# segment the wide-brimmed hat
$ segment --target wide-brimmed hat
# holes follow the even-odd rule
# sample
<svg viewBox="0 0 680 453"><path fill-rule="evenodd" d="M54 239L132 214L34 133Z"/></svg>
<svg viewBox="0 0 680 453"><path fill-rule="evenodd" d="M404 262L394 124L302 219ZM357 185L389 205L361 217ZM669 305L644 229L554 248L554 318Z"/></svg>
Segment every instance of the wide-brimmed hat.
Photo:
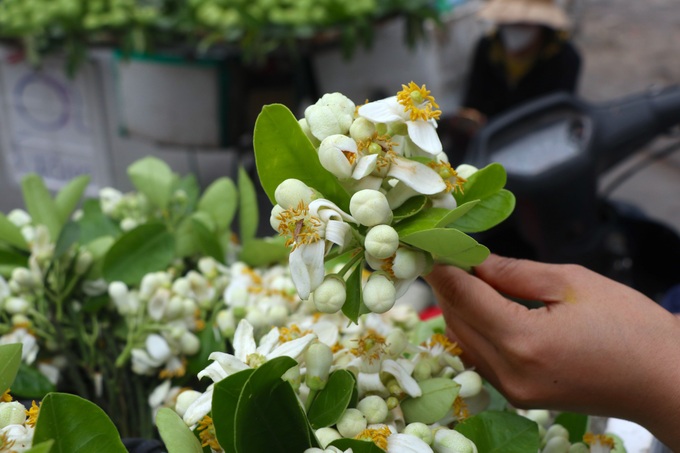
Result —
<svg viewBox="0 0 680 453"><path fill-rule="evenodd" d="M553 0L489 0L487 4L481 8L479 15L481 18L489 20L498 24L519 23L530 23L544 25L557 30L566 30L570 27L570 22L569 18L563 9L556 5Z"/></svg>

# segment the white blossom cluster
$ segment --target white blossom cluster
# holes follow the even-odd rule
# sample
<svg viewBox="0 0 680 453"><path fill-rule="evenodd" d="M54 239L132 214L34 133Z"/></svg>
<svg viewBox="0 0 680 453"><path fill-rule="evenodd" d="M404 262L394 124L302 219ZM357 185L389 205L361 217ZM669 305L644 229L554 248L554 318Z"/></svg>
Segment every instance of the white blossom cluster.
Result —
<svg viewBox="0 0 680 453"><path fill-rule="evenodd" d="M320 311L331 313L338 311L346 301L342 298L345 274L325 275L324 259L333 247L347 251L358 245L372 271L363 288L363 302L372 312L383 313L389 310L415 279L425 272L431 260L431 255L402 243L394 226L394 212L413 196L425 196L429 207L454 209L457 204L453 194L476 169L468 165L451 168L436 131L440 111L429 91L412 82L393 97L359 106L340 93L327 94L307 109L299 124L317 150L320 164L333 175L350 194L349 213L345 212L313 188L296 179L285 180L277 188L275 194L276 204L272 210L270 221L272 227L287 237L292 250L289 261L294 282L301 298L306 299L312 296Z"/></svg>
<svg viewBox="0 0 680 453"><path fill-rule="evenodd" d="M30 450L32 446L34 430L36 420L38 412L38 407L34 402L32 408L27 410L25 406L19 401L13 401L7 391L0 399L0 452L5 453L21 453Z"/></svg>
<svg viewBox="0 0 680 453"><path fill-rule="evenodd" d="M129 231L153 219L162 220L162 214L159 210L155 210L149 200L143 193L136 191L124 193L115 188L105 187L99 191L99 202L102 213L109 217L118 224L122 231ZM172 215L173 212L180 211L185 208L188 201L187 195L185 191L179 189L174 191L169 201L168 212Z"/></svg>

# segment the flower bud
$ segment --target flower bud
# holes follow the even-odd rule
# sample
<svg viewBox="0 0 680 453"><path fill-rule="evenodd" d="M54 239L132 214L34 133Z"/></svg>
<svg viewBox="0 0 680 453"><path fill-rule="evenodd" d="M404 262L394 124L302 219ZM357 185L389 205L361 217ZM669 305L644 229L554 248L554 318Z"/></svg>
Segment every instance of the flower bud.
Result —
<svg viewBox="0 0 680 453"><path fill-rule="evenodd" d="M150 334L147 338L145 344L149 355L152 359L161 363L167 361L170 357L172 353L168 344L166 340L161 336L157 334Z"/></svg>
<svg viewBox="0 0 680 453"><path fill-rule="evenodd" d="M337 275L327 275L322 282L313 293L313 300L317 310L323 313L337 313L342 307L346 300L346 290L345 281Z"/></svg>
<svg viewBox="0 0 680 453"><path fill-rule="evenodd" d="M472 397L476 395L481 391L482 387L482 380L479 374L474 371L470 370L466 370L456 376L453 380L461 386L459 393L460 398L467 398Z"/></svg>
<svg viewBox="0 0 680 453"><path fill-rule="evenodd" d="M344 437L354 438L367 427L367 422L365 417L362 412L357 409L348 408L338 421L336 426L339 433Z"/></svg>
<svg viewBox="0 0 680 453"><path fill-rule="evenodd" d="M20 288L27 289L35 288L36 282L32 273L26 268L20 267L16 267L12 272L11 276L11 280L17 283Z"/></svg>
<svg viewBox="0 0 680 453"><path fill-rule="evenodd" d="M367 252L375 258L385 259L391 256L397 251L399 244L399 236L396 230L391 226L384 224L380 224L371 228L365 237L364 246Z"/></svg>
<svg viewBox="0 0 680 453"><path fill-rule="evenodd" d="M568 451L570 453L590 453L590 448L584 443L579 442L577 443L572 444Z"/></svg>
<svg viewBox="0 0 680 453"><path fill-rule="evenodd" d="M201 343L198 337L190 331L186 330L180 337L180 347L182 353L190 356L196 354L200 349Z"/></svg>
<svg viewBox="0 0 680 453"><path fill-rule="evenodd" d="M571 444L568 439L561 437L552 437L546 444L541 451L543 453L568 453L570 448Z"/></svg>
<svg viewBox="0 0 680 453"><path fill-rule="evenodd" d="M129 217L125 217L120 223L120 226L122 230L126 232L129 231L133 230L135 228L139 225L138 221Z"/></svg>
<svg viewBox="0 0 680 453"><path fill-rule="evenodd" d="M180 392L176 399L175 410L182 418L187 410L189 406L195 402L202 394L200 392L193 390L187 390Z"/></svg>
<svg viewBox="0 0 680 453"><path fill-rule="evenodd" d="M565 439L569 439L569 433L567 429L563 426L558 424L554 424L548 428L545 435L542 440L542 446L545 446L552 438L556 437L560 437Z"/></svg>
<svg viewBox="0 0 680 453"><path fill-rule="evenodd" d="M298 120L298 124L299 124L303 132L307 137L313 145L314 147L318 147L320 141L312 134L311 130L307 121L305 118L303 118Z"/></svg>
<svg viewBox="0 0 680 453"><path fill-rule="evenodd" d="M357 155L357 144L353 139L344 135L336 134L327 137L321 142L318 153L320 162L323 167L339 179L347 179L351 177L354 165Z"/></svg>
<svg viewBox="0 0 680 453"><path fill-rule="evenodd" d="M432 431L428 426L423 423L419 422L414 422L409 424L405 427L403 432L406 434L410 434L419 438L429 445L431 445L434 439Z"/></svg>
<svg viewBox="0 0 680 453"><path fill-rule="evenodd" d="M13 401L7 402L0 403L0 429L4 428L9 425L23 425L26 419L26 409L19 401Z"/></svg>
<svg viewBox="0 0 680 453"><path fill-rule="evenodd" d="M431 364L429 360L420 360L416 365L413 372L413 377L418 381L422 381L428 379L432 376L432 368Z"/></svg>
<svg viewBox="0 0 680 453"><path fill-rule="evenodd" d="M550 424L551 419L549 411L544 409L532 409L530 410L522 411L518 411L520 415L522 415L527 418L534 421L538 424L544 426L542 427L548 428Z"/></svg>
<svg viewBox="0 0 680 453"><path fill-rule="evenodd" d="M365 416L367 423L371 424L374 423L380 423L384 422L388 414L388 408L384 399L376 395L369 395L358 402L357 407Z"/></svg>
<svg viewBox="0 0 680 453"><path fill-rule="evenodd" d="M469 178L471 175L478 171L479 170L475 167L471 165L467 164L461 164L455 169L458 176L465 179Z"/></svg>
<svg viewBox="0 0 680 453"><path fill-rule="evenodd" d="M307 370L305 382L311 390L320 390L324 388L328 380L330 369L333 359L333 354L329 346L320 342L314 342L305 352L305 359Z"/></svg>
<svg viewBox="0 0 680 453"><path fill-rule="evenodd" d="M399 279L411 280L414 279L423 273L427 265L427 258L423 252L413 249L405 247L400 247L396 252L393 262L392 271L395 277Z"/></svg>
<svg viewBox="0 0 680 453"><path fill-rule="evenodd" d="M319 429L315 431L316 436L319 441L320 445L325 449L329 444L335 440L342 438L342 437L338 431L332 428L328 427L324 427Z"/></svg>
<svg viewBox="0 0 680 453"><path fill-rule="evenodd" d="M373 137L373 135L376 131L376 127L372 122L367 119L363 117L359 117L355 119L350 127L349 132L350 136L357 142L367 140Z"/></svg>
<svg viewBox="0 0 680 453"><path fill-rule="evenodd" d="M386 197L382 192L375 190L365 189L357 192L353 195L350 201L350 214L361 224L367 226L374 226L380 224L388 224L392 221L393 215Z"/></svg>
<svg viewBox="0 0 680 453"><path fill-rule="evenodd" d="M386 341L386 352L389 356L394 358L400 356L403 351L405 350L409 343L408 338L404 330L400 329L394 329L387 334Z"/></svg>
<svg viewBox="0 0 680 453"><path fill-rule="evenodd" d="M474 443L468 439L462 434L456 431L447 428L437 429L434 435L433 449L438 453L476 453L477 449Z"/></svg>
<svg viewBox="0 0 680 453"><path fill-rule="evenodd" d="M275 190L275 199L278 205L279 205L284 209L296 208L301 202L307 205L315 198L315 191L298 179L290 178L280 183Z"/></svg>
<svg viewBox="0 0 680 453"><path fill-rule="evenodd" d="M76 275L82 275L86 273L89 269L93 262L93 256L88 250L84 250L78 254L74 268Z"/></svg>
<svg viewBox="0 0 680 453"><path fill-rule="evenodd" d="M394 305L396 300L396 288L390 279L384 273L374 272L369 278L363 289L363 297L364 303L368 309L375 313L384 313L391 309Z"/></svg>
<svg viewBox="0 0 680 453"><path fill-rule="evenodd" d="M12 315L19 314L25 314L30 307L30 303L23 298L17 297L9 297L5 302L4 306L4 310Z"/></svg>
<svg viewBox="0 0 680 453"><path fill-rule="evenodd" d="M281 379L289 383L296 392L298 392L302 381L301 377L301 373L299 364L297 364L288 369L282 376Z"/></svg>
<svg viewBox="0 0 680 453"><path fill-rule="evenodd" d="M320 140L334 134L347 134L353 121L355 105L352 101L340 93L328 93L321 98L313 105L308 107L305 111L305 118L313 136Z"/></svg>
<svg viewBox="0 0 680 453"><path fill-rule="evenodd" d="M32 220L30 215L25 211L21 209L12 209L7 215L7 219L16 226L20 228L30 224Z"/></svg>

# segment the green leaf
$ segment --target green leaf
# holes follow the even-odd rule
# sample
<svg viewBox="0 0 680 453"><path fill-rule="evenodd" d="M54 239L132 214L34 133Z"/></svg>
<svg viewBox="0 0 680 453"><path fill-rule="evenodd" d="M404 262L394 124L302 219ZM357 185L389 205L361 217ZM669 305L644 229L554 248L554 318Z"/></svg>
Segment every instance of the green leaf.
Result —
<svg viewBox="0 0 680 453"><path fill-rule="evenodd" d="M221 381L215 384L213 393L212 404L212 415L216 436L219 443L225 451L236 451L235 442L235 424L236 412L241 394L244 387L254 371L253 369L246 369L230 375Z"/></svg>
<svg viewBox="0 0 680 453"><path fill-rule="evenodd" d="M290 368L298 364L295 360L285 355L268 361L254 371L244 386L239 399L234 426L236 451L251 453L255 453L304 451L308 448L318 446L296 394L288 382L281 380L281 376Z"/></svg>
<svg viewBox="0 0 680 453"><path fill-rule="evenodd" d="M425 196L415 196L410 198L400 206L393 211L393 217L395 221L398 221L412 216L422 211L428 203L428 198Z"/></svg>
<svg viewBox="0 0 680 453"><path fill-rule="evenodd" d="M25 399L40 399L50 392L55 391L55 386L37 369L22 363L12 385L12 393L17 397Z"/></svg>
<svg viewBox="0 0 680 453"><path fill-rule="evenodd" d="M489 254L489 250L485 247L479 244L472 238L464 233L454 229L448 228L437 228L433 229L419 231L400 238L403 242L431 253L437 261L455 265L464 269L468 269L483 262Z"/></svg>
<svg viewBox="0 0 680 453"><path fill-rule="evenodd" d="M346 370L335 370L330 374L326 386L316 396L307 414L309 421L314 429L330 426L336 423L344 413L350 403L356 384L356 380L353 374Z"/></svg>
<svg viewBox="0 0 680 453"><path fill-rule="evenodd" d="M414 344L420 344L430 339L435 334L446 334L446 323L442 314L430 319L419 322L413 331L411 335Z"/></svg>
<svg viewBox="0 0 680 453"><path fill-rule="evenodd" d="M59 190L55 198L55 203L59 216L61 222L64 223L69 220L70 216L77 206L90 181L91 177L88 175L81 175L71 180Z"/></svg>
<svg viewBox="0 0 680 453"><path fill-rule="evenodd" d="M472 174L463 186L462 192L456 191L454 195L459 205L466 202L478 199L483 199L500 191L506 185L507 176L504 167L498 163L492 163Z"/></svg>
<svg viewBox="0 0 680 453"><path fill-rule="evenodd" d="M138 284L145 274L166 269L174 257L174 239L163 224L149 223L140 226L124 234L111 247L104 258L102 271L104 278L108 281L121 281L129 285Z"/></svg>
<svg viewBox="0 0 680 453"><path fill-rule="evenodd" d="M26 453L49 453L51 450L54 444L54 440L49 440L34 446L25 452Z"/></svg>
<svg viewBox="0 0 680 453"><path fill-rule="evenodd" d="M535 452L539 450L540 442L538 427L536 423L524 417L510 412L496 411L485 411L463 421L454 428L473 442L474 442L480 452L491 453L520 453Z"/></svg>
<svg viewBox="0 0 680 453"><path fill-rule="evenodd" d="M277 237L273 237L260 239L252 239L244 243L239 254L239 260L244 262L253 267L258 267L286 261L291 250L285 244L286 239L281 236Z"/></svg>
<svg viewBox="0 0 680 453"><path fill-rule="evenodd" d="M191 217L192 223L193 236L196 244L201 252L213 258L221 263L225 263L225 254L219 241L215 233L209 229L203 221L195 215Z"/></svg>
<svg viewBox="0 0 680 453"><path fill-rule="evenodd" d="M432 378L417 383L423 392L420 397L404 399L401 404L401 408L404 414L406 423L419 422L430 424L435 422L444 417L451 408L460 390L460 385L451 379L443 378Z"/></svg>
<svg viewBox="0 0 680 453"><path fill-rule="evenodd" d="M342 307L342 311L350 320L356 324L360 315L362 312L362 281L363 261L362 259L346 280L346 300Z"/></svg>
<svg viewBox="0 0 680 453"><path fill-rule="evenodd" d="M21 232L21 229L12 223L4 214L0 212L0 241L3 241L22 250L28 251L29 248Z"/></svg>
<svg viewBox="0 0 680 453"><path fill-rule="evenodd" d="M239 200L239 236L244 243L254 238L257 232L259 220L258 204L256 191L252 181L245 170L241 167L239 170L238 182Z"/></svg>
<svg viewBox="0 0 680 453"><path fill-rule="evenodd" d="M328 445L336 447L342 451L345 451L351 448L353 453L384 453L384 450L375 445L372 441L358 440L357 439L341 438L342 439L337 439Z"/></svg>
<svg viewBox="0 0 680 453"><path fill-rule="evenodd" d="M54 443L51 451L57 453L123 453L127 452L114 425L102 409L93 403L78 396L61 393L50 393L43 399L34 433L33 442L40 443L53 439Z"/></svg>
<svg viewBox="0 0 680 453"><path fill-rule="evenodd" d="M5 392L10 387L15 379L21 363L22 351L22 343L13 343L11 344L0 345L0 394Z"/></svg>
<svg viewBox="0 0 680 453"><path fill-rule="evenodd" d="M562 412L556 416L554 424L562 425L569 433L569 439L571 443L581 442L585 433L588 431L589 419L588 415L569 412Z"/></svg>
<svg viewBox="0 0 680 453"><path fill-rule="evenodd" d="M193 220L191 217L187 217L182 219L174 233L176 248L176 256L182 258L190 256L198 252L199 248L193 227Z"/></svg>
<svg viewBox="0 0 680 453"><path fill-rule="evenodd" d="M271 202L275 204L274 193L279 184L287 179L292 178L298 179L322 193L324 197L336 203L341 209L348 211L350 196L340 184L337 179L320 164L316 150L304 133L294 116L288 108L280 104L274 104L264 106L256 121L253 142L258 173L262 185Z"/></svg>
<svg viewBox="0 0 680 453"><path fill-rule="evenodd" d="M480 200L475 200L466 203L452 210L448 210L443 208L432 208L424 210L409 218L396 224L395 228L400 234L400 236L405 236L418 231L428 229L445 227L464 215L472 209Z"/></svg>
<svg viewBox="0 0 680 453"><path fill-rule="evenodd" d="M153 157L147 157L137 161L130 166L127 171L129 178L138 191L144 194L153 204L162 209L166 208L172 194L172 190L174 179L174 175L170 167L163 160Z"/></svg>
<svg viewBox="0 0 680 453"><path fill-rule="evenodd" d="M184 212L185 215L193 212L196 208L198 203L201 190L196 178L193 174L189 174L183 177L175 179L175 182L172 189L173 193L177 190L183 190L187 197L186 206Z"/></svg>
<svg viewBox="0 0 680 453"><path fill-rule="evenodd" d="M209 214L217 227L218 230L224 230L229 228L233 220L237 207L237 192L236 187L232 180L225 177L223 177L216 180L206 189L198 203L198 210Z"/></svg>
<svg viewBox="0 0 680 453"><path fill-rule="evenodd" d="M203 451L201 444L194 434L175 411L169 408L165 407L159 410L156 416L156 423L161 437L169 453L202 453Z"/></svg>
<svg viewBox="0 0 680 453"><path fill-rule="evenodd" d="M0 275L9 278L13 270L17 267L28 267L28 255L10 248L0 247Z"/></svg>
<svg viewBox="0 0 680 453"><path fill-rule="evenodd" d="M80 228L80 238L79 240L81 244L86 244L103 236L107 236L118 237L121 233L120 228L116 225L114 221L104 214L101 209L99 201L95 199L91 199L83 202L83 215L78 221Z"/></svg>
<svg viewBox="0 0 680 453"><path fill-rule="evenodd" d="M472 209L464 216L454 222L449 226L464 232L473 233L487 230L497 225L509 217L513 211L515 206L515 198L512 193L504 189L483 199Z"/></svg>
<svg viewBox="0 0 680 453"><path fill-rule="evenodd" d="M58 237L62 224L56 205L44 183L43 179L37 174L32 173L25 176L21 182L24 202L28 211L32 218L34 224L40 224L46 226L50 234L51 239L54 240Z"/></svg>
<svg viewBox="0 0 680 453"><path fill-rule="evenodd" d="M78 223L70 221L71 222L66 223L60 233L55 245L54 254L56 258L60 258L68 251L70 247L78 241L80 233L80 228Z"/></svg>

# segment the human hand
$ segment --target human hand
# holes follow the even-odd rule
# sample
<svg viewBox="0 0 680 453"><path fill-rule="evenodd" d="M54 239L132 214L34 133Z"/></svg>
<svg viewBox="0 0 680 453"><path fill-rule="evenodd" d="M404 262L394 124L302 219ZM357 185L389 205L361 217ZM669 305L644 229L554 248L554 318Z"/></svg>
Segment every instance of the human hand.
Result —
<svg viewBox="0 0 680 453"><path fill-rule="evenodd" d="M611 416L632 420L646 427L670 447L680 448L680 430L676 430L675 421L680 407L680 320L637 291L576 265L553 265L492 255L471 275L455 267L439 265L425 278L435 291L452 339L458 342L464 352L462 358L467 364L472 365L517 407L540 407ZM533 310L510 300L499 293L515 298L544 302L545 306Z"/></svg>

